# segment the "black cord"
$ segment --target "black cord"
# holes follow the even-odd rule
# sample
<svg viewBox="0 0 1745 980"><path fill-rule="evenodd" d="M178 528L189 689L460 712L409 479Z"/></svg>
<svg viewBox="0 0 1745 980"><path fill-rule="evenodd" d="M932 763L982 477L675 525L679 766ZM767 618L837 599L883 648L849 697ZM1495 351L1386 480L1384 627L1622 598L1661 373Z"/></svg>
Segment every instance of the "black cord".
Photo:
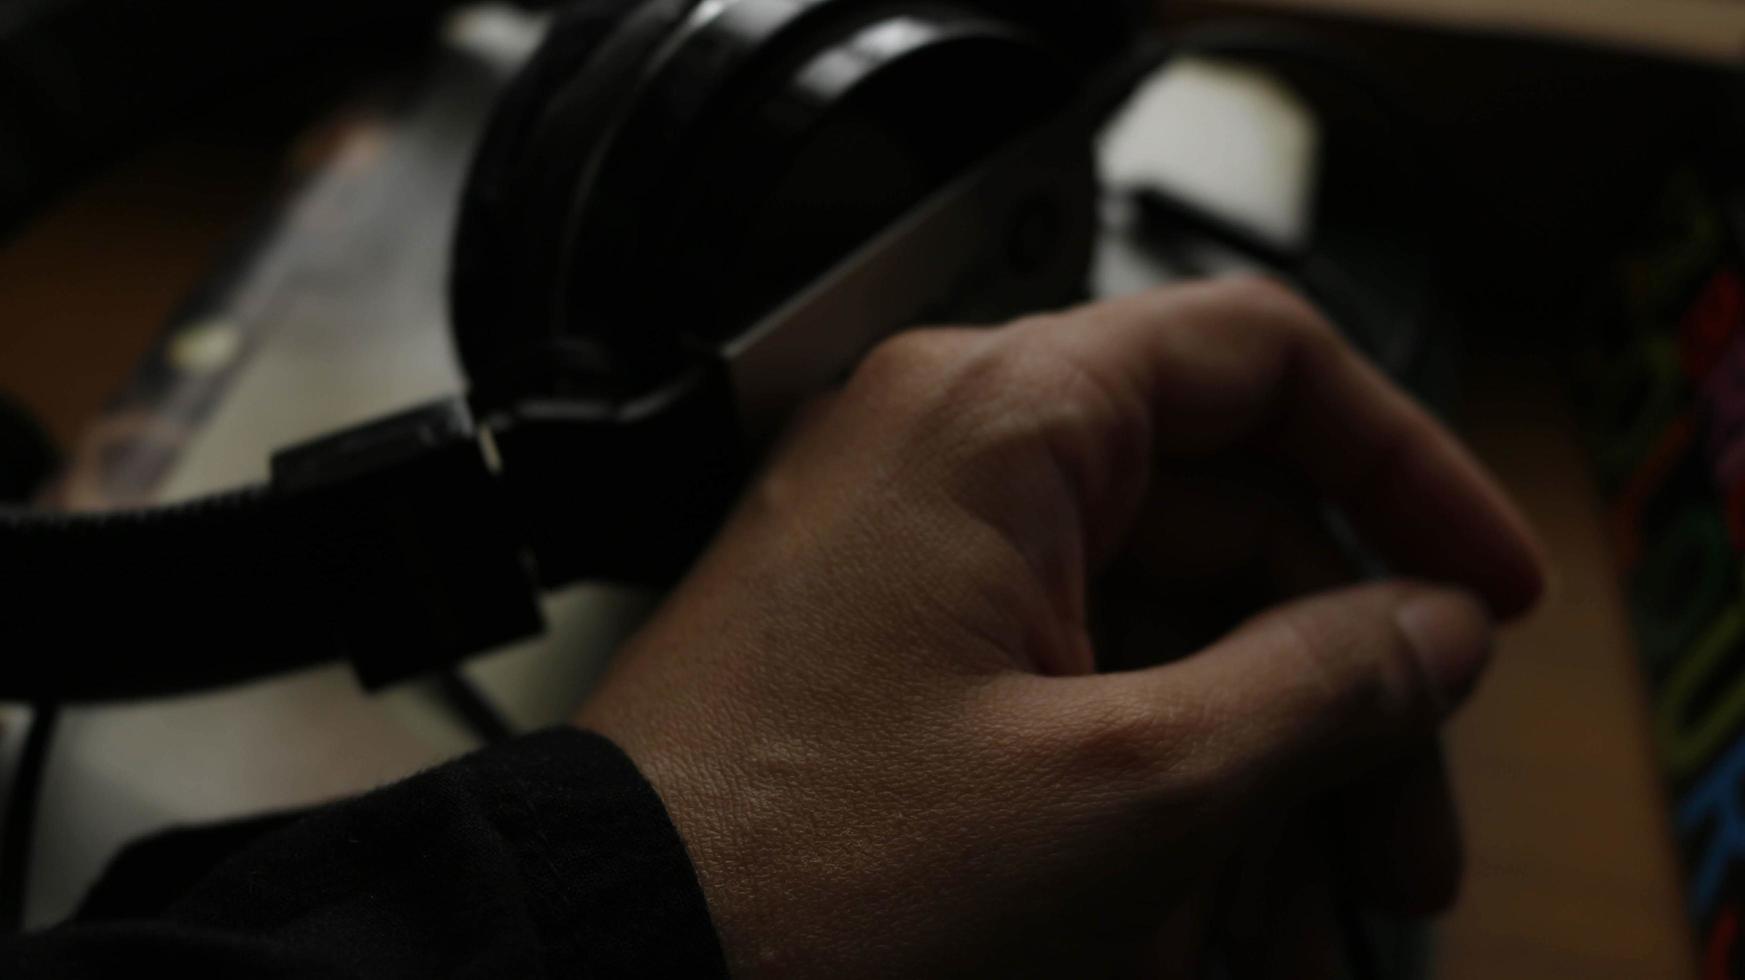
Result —
<svg viewBox="0 0 1745 980"><path fill-rule="evenodd" d="M30 866L30 854L44 774L51 741L58 721L59 707L51 702L34 704L27 734L11 784L0 842L0 934L21 931L23 927Z"/></svg>
<svg viewBox="0 0 1745 980"><path fill-rule="evenodd" d="M1349 980L1379 980L1384 976L1373 938L1363 917L1360 902L1353 889L1347 888L1337 895L1335 901L1339 930L1342 935L1346 969Z"/></svg>
<svg viewBox="0 0 1745 980"><path fill-rule="evenodd" d="M1305 260L1302 251L1270 240L1258 231L1202 208L1159 185L1137 185L1127 192L1138 211L1142 235L1153 236L1164 230L1185 229L1281 273L1295 273Z"/></svg>
<svg viewBox="0 0 1745 980"><path fill-rule="evenodd" d="M440 672L437 678L439 693L450 708L471 731L487 744L503 741L515 735L512 725L483 692L458 670Z"/></svg>

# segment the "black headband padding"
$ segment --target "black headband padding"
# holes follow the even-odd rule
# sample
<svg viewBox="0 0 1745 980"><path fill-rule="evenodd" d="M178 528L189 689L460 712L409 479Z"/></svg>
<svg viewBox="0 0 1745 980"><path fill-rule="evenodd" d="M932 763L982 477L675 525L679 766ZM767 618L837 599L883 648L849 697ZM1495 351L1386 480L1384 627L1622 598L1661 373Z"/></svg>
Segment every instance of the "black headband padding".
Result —
<svg viewBox="0 0 1745 980"><path fill-rule="evenodd" d="M0 510L0 637L8 654L0 674L0 700L98 701L198 691L327 663L351 661L366 686L377 687L452 664L471 654L540 632L542 625L528 571L502 519L503 509L484 498L497 494L496 486L452 472L441 478L441 492L385 492L366 483L300 493L252 488L150 510L78 514Z"/></svg>

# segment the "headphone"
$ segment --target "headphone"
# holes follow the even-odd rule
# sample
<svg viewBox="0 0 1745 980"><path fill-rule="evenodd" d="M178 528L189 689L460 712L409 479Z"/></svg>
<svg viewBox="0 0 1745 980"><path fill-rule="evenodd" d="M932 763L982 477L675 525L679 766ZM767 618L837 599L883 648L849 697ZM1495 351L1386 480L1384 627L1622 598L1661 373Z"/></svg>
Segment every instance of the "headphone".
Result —
<svg viewBox="0 0 1745 980"><path fill-rule="evenodd" d="M1084 299L1099 204L1089 133L1159 56L1137 38L1139 4L1003 0L587 0L556 13L543 44L503 93L472 163L454 242L449 306L469 392L276 453L269 483L172 506L92 515L0 510L0 643L17 652L0 676L0 698L81 702L188 692L346 658L373 689L542 631L538 593L586 579L657 585L675 580L720 523L771 431L807 388L843 375L871 339L823 316L790 318L778 357L759 330L879 242L945 222L939 196L989 168L1024 178L995 194L973 247L908 256L918 281L950 282L889 308L904 321L987 322ZM1283 254L1226 227L1202 229L1303 275L1313 292L1320 256ZM1396 307L1335 313L1394 324L1416 322ZM1381 331L1389 338L1428 334L1411 327ZM1426 360L1417 347L1389 357Z"/></svg>
<svg viewBox="0 0 1745 980"><path fill-rule="evenodd" d="M275 454L270 483L168 507L100 514L0 513L0 642L17 652L0 682L0 695L61 701L147 696L225 684L339 658L351 659L366 686L379 687L541 631L537 593L588 577L650 584L673 580L709 537L753 463L757 443L743 428L723 352L764 313L965 170L1071 103L1129 38L1130 16L1114 3L1089 11L1024 0L955 0L949 3L846 0L595 0L563 9L540 48L504 93L478 150L461 206L451 285L455 342L471 387L467 397L417 408ZM1082 295L1083 272L1044 257L1031 265L1055 281L1026 300L1068 303ZM1089 203L1089 165L1060 179ZM1070 266L1089 246L1063 243ZM1016 303L994 304L983 315L1017 313ZM239 653L234 636L260 636Z"/></svg>

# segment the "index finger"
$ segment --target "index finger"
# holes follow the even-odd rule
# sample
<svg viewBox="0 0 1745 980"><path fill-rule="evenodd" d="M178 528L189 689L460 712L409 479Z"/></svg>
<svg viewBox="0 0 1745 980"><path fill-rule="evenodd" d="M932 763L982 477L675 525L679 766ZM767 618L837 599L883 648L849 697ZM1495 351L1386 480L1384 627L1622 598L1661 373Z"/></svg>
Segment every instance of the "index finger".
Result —
<svg viewBox="0 0 1745 980"><path fill-rule="evenodd" d="M1498 616L1519 615L1535 602L1543 590L1542 552L1528 525L1491 476L1450 432L1349 345L1311 306L1285 288L1263 280L1221 280L1127 297L1089 307L1033 333L1127 404L1138 406L1154 451L1171 456L1211 455L1243 450L1279 455L1300 472L1316 493L1340 509L1358 533L1400 572L1469 587L1483 596Z"/></svg>

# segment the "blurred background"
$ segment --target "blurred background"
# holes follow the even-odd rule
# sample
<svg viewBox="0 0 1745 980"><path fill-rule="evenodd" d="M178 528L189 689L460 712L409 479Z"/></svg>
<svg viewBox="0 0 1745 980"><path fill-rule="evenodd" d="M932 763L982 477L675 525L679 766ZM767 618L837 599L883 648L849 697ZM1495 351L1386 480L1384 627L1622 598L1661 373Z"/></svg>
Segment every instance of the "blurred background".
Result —
<svg viewBox="0 0 1745 980"><path fill-rule="evenodd" d="M1142 91L1101 145L1109 231L1095 271L1099 293L1242 264L1217 246L1313 242L1340 264L1335 302L1382 333L1410 319L1415 386L1453 419L1521 501L1549 544L1556 576L1545 608L1507 636L1490 677L1447 745L1468 825L1468 878L1459 908L1434 929L1430 975L1446 979L1745 976L1740 940L1745 772L1745 458L1733 448L1745 415L1744 159L1745 2L1720 0L1185 0L1158 7L1164 35L1196 51ZM455 197L492 98L540 37L539 12L400 0L296 5L308 33L229 31L222 3L160 0L154 22L188 41L169 59L106 24L113 50L90 77L56 88L86 101L49 117L7 88L60 69L20 41L50 19L99 16L100 0L33 0L0 11L0 496L55 507L108 507L179 498L261 475L274 448L462 386L446 334L443 279ZM27 891L30 922L62 916L121 840L163 825L309 801L366 788L467 748L476 737L416 685L369 697L340 669L157 705L68 709L42 775ZM562 718L650 597L593 587L548 600L553 637L469 665L468 673L519 728ZM7 784L21 767L30 710L3 708ZM1434 290L1396 264L1410 250L1434 265ZM141 76L154 94L125 92Z"/></svg>

